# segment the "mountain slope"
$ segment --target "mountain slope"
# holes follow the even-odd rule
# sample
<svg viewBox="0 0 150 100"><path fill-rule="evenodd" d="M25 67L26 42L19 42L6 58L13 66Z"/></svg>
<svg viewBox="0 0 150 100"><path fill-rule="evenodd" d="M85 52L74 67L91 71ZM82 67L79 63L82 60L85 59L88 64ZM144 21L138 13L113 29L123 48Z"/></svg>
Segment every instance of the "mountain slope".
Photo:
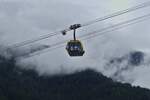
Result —
<svg viewBox="0 0 150 100"><path fill-rule="evenodd" d="M2 57L0 57L0 100L150 100L150 92L149 90L138 87L131 87L131 85L127 84L123 84L116 82L115 82L99 73L95 71L88 69L87 70L68 75L47 76L40 76L33 70L27 70L21 69L15 65L15 60L12 59L8 60Z"/></svg>

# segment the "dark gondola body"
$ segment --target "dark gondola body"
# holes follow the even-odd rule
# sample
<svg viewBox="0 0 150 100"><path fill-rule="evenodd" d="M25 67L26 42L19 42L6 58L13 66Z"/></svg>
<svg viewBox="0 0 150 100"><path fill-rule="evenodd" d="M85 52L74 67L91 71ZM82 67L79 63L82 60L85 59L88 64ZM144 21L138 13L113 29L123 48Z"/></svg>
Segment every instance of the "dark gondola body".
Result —
<svg viewBox="0 0 150 100"><path fill-rule="evenodd" d="M78 40L70 40L67 44L66 49L69 55L72 56L84 56L82 55L86 52L83 50L83 46L82 43Z"/></svg>

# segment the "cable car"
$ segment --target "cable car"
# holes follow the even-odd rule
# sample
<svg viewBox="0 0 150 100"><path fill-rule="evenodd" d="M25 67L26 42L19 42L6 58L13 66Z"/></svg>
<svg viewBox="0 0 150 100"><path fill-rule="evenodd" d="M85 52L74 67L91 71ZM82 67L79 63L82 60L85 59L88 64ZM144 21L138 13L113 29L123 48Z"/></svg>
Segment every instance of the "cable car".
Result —
<svg viewBox="0 0 150 100"><path fill-rule="evenodd" d="M73 57L74 55L74 57L77 56L83 56L85 52L83 48L83 47L82 43L78 40L76 40L76 36L75 35L77 27L78 28L82 25L79 24L74 24L76 25L71 25L70 28L72 30L74 30L74 36L73 34L74 40L70 40L67 44L66 49L69 55ZM64 35L67 33L65 31L61 33Z"/></svg>
<svg viewBox="0 0 150 100"><path fill-rule="evenodd" d="M72 56L84 56L82 55L86 52L83 50L83 46L82 43L78 40L70 40L67 44L66 49L69 55Z"/></svg>

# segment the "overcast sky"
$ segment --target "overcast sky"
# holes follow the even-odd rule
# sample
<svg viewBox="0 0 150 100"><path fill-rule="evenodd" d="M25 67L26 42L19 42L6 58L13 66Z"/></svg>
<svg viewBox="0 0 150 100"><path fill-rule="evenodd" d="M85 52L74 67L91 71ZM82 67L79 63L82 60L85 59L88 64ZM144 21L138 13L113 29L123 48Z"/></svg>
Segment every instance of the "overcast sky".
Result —
<svg viewBox="0 0 150 100"><path fill-rule="evenodd" d="M58 30L63 29L74 23L83 23L112 13L118 11L131 7L149 0L74 0L76 1L70 0L0 0L0 40L1 44L5 45L9 45L20 42L40 36ZM93 68L99 70L100 72L103 70L103 66L108 59L113 56L123 55L125 53L131 50L143 50L149 52L150 48L150 33L149 35L150 30L149 26L150 24L150 20L143 22L138 24L112 32L103 36L104 37L98 37L94 39L86 41L83 41L84 47L86 52L84 57L78 58L72 58L68 56L64 46L64 48L57 49L48 53L33 57L34 58L27 59L21 63L29 64L30 62L35 63L38 65L36 68L41 74L45 73L49 74L53 74L62 72L69 73L73 71L88 68ZM134 12L99 23L79 30L77 35L83 34L112 25L119 22L143 15L148 14L150 10L150 6L149 8L145 8ZM134 80L132 84L150 88L149 69L146 65L141 68L137 68L127 73L129 74L124 76L128 79L129 76ZM42 41L37 43L44 44L49 44L57 42L61 40L67 39L71 39L72 35L68 34L67 36L63 36L60 34L59 36Z"/></svg>

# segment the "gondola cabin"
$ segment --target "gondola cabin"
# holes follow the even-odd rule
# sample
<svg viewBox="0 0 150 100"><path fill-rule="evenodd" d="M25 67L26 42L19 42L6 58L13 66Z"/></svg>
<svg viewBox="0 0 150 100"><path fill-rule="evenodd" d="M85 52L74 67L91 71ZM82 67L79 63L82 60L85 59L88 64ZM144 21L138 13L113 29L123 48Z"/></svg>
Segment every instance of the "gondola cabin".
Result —
<svg viewBox="0 0 150 100"><path fill-rule="evenodd" d="M83 55L85 52L83 48L83 47L82 43L78 40L70 40L67 44L66 49L69 55L72 56L83 56Z"/></svg>

